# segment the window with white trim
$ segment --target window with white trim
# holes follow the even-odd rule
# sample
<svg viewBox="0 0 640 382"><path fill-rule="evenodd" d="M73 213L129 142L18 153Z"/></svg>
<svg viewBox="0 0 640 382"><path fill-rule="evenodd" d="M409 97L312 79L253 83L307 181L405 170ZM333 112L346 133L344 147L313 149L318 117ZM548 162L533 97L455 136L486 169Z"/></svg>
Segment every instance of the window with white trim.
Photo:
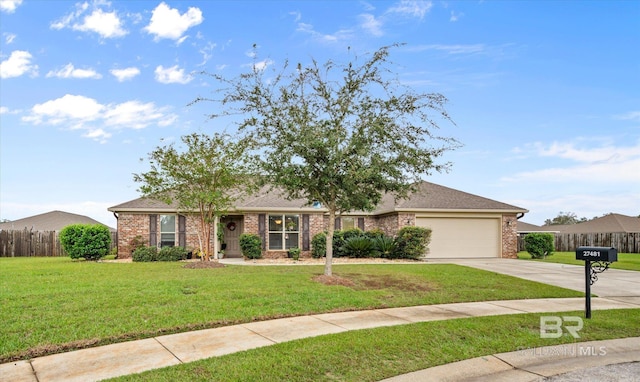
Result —
<svg viewBox="0 0 640 382"><path fill-rule="evenodd" d="M269 215L268 220L269 242L269 250L286 250L292 248L299 247L300 225L299 215L279 215Z"/></svg>
<svg viewBox="0 0 640 382"><path fill-rule="evenodd" d="M167 246L171 247L175 246L176 242L176 215L160 215L160 247L164 247Z"/></svg>

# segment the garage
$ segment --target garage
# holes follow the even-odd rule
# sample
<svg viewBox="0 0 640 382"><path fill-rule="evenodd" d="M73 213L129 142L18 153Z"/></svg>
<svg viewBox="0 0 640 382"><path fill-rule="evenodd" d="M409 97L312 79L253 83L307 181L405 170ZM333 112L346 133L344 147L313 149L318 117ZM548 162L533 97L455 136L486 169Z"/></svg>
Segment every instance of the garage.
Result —
<svg viewBox="0 0 640 382"><path fill-rule="evenodd" d="M476 218L475 217L416 217L416 226L432 229L431 241L427 258L478 258L501 257L501 217Z"/></svg>

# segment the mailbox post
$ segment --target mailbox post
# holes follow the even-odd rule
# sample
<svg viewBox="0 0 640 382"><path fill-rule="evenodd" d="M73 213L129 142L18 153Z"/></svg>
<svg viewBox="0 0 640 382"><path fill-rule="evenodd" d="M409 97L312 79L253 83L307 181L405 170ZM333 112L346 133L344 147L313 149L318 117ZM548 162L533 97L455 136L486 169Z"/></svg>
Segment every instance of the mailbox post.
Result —
<svg viewBox="0 0 640 382"><path fill-rule="evenodd" d="M591 247L581 246L576 249L576 260L585 260L585 318L590 319L591 317L591 290L590 286L598 279L597 274L603 272L608 269L611 263L617 261L617 249L610 247Z"/></svg>

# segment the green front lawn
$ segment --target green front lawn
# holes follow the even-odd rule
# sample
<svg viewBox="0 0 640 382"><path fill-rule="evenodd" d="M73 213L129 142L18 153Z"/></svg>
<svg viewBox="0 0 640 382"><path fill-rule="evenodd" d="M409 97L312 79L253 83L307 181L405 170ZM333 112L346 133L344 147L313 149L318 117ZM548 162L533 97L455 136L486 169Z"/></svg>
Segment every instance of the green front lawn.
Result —
<svg viewBox="0 0 640 382"><path fill-rule="evenodd" d="M525 251L518 253L518 258L526 260L550 262L555 263L573 264L578 265L584 265L584 261L575 259L575 252L554 252L552 256L547 257L544 259L532 259L530 254ZM618 261L611 264L611 268L636 271L640 271L640 254L630 253L618 253Z"/></svg>
<svg viewBox="0 0 640 382"><path fill-rule="evenodd" d="M325 312L472 301L557 297L580 297L583 293L456 265L438 264L334 265L334 273L351 281L351 286L325 285L312 280L323 272L323 266L230 266L214 269L186 269L183 263L113 263L75 262L67 258L0 258L0 362L87 347L184 331L283 317Z"/></svg>
<svg viewBox="0 0 640 382"><path fill-rule="evenodd" d="M579 340L567 335L557 339L540 338L540 316L546 314L529 314L482 317L423 323L354 331L298 340L266 347L119 378L115 381L178 381L298 381L374 381L451 362L497 353L521 350L530 354L541 354L537 347L566 344L567 353L573 351L587 359L586 352L597 356L608 349L581 347L576 342L640 336L640 326L636 324L640 309L628 310L595 311L592 319L584 321ZM562 312L563 316L583 316L583 312Z"/></svg>

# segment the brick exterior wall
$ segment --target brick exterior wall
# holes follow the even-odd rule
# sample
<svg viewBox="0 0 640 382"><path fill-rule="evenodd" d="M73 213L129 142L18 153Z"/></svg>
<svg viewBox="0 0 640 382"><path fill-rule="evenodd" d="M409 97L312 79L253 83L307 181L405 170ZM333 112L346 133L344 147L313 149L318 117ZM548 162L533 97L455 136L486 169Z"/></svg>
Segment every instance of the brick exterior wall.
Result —
<svg viewBox="0 0 640 382"><path fill-rule="evenodd" d="M118 240L118 258L131 258L133 250L135 249L134 244L138 237L144 245L149 245L150 241L150 221L149 214L120 213L117 220ZM199 218L195 215L186 215L186 230L185 235L186 249L190 251L200 247L198 238L199 224ZM158 233L158 244L160 240L160 214L156 214ZM178 223L176 220L176 242L178 241L177 228ZM213 247L213 229L210 238Z"/></svg>
<svg viewBox="0 0 640 382"><path fill-rule="evenodd" d="M518 242L517 240L518 236L517 229L517 218L515 214L511 215L503 215L502 222L502 258L506 258L517 259L518 246Z"/></svg>
<svg viewBox="0 0 640 382"><path fill-rule="evenodd" d="M118 258L130 258L134 249L132 245L135 238L139 236L145 245L149 244L149 214L119 213L117 222L118 236ZM407 213L401 213L373 217L365 216L365 230L379 229L389 236L395 236L400 228L407 225L415 225L415 214ZM518 245L517 240L517 221L515 213L502 216L502 258L517 258ZM197 215L187 215L186 220L186 249L191 250L199 248L198 233L199 221ZM329 218L321 213L316 214L309 214L309 241L315 235L328 229ZM243 218L243 233L260 234L258 225L259 213L246 213ZM287 251L268 251L263 251L263 258L278 258L287 257ZM311 251L301 251L301 258L311 258ZM160 236L160 214L157 215L158 243ZM302 231L299 245L302 249ZM210 240L213 246L213 229ZM268 241L265 247L268 248Z"/></svg>
<svg viewBox="0 0 640 382"><path fill-rule="evenodd" d="M380 216L375 218L374 223L375 228L379 228L388 236L395 236L400 229L405 226L415 226L415 214L405 213L401 213L397 214L392 214ZM366 219L365 221L365 228L366 226Z"/></svg>

